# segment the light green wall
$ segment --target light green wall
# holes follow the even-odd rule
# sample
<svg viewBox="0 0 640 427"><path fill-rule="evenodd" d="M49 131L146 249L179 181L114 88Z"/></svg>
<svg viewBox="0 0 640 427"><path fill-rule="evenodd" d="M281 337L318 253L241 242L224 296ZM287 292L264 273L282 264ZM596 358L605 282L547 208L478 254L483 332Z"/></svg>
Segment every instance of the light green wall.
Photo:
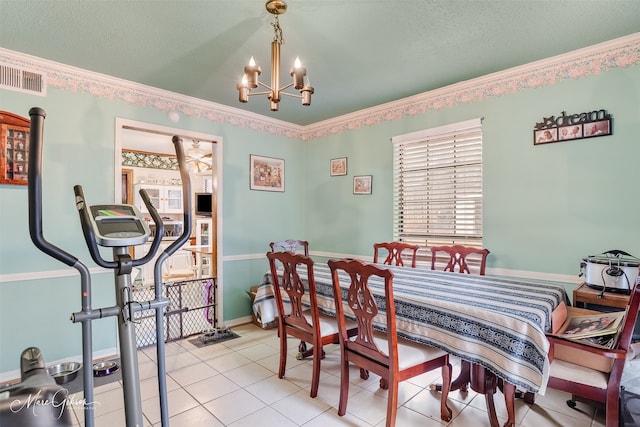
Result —
<svg viewBox="0 0 640 427"><path fill-rule="evenodd" d="M246 289L260 281L268 265L260 255L268 250L265 242L303 236L317 252L371 256L373 242L392 238L391 136L477 117L484 117L484 245L491 250L490 267L576 275L581 257L614 248L640 255L638 184L640 180L638 133L640 129L640 67L636 66L475 102L302 142L245 128L183 116L178 124L169 122L164 112L119 101L50 88L46 98L0 90L0 109L27 116L29 108L36 105L46 109L44 168L45 237L93 266L83 243L73 202L72 185L81 183L91 204L113 201L115 117L217 135L223 138L223 251L228 260L224 262L224 321L251 314ZM67 279L33 280L0 283L0 372L18 369L19 352L28 345L39 345L47 359L54 360L80 354L80 326L69 323L69 315L80 308L79 281L76 276ZM0 275L68 269L35 250L28 236L26 187L0 185ZM532 145L532 127L545 116L586 111L604 108L614 116L613 136L536 146ZM286 192L249 191L249 154L283 158L286 165ZM95 275L94 307L112 305L113 286L109 274ZM113 320L96 321L95 351L116 346ZM373 175L373 195L352 195L353 175ZM348 176L329 177L329 159L348 156Z"/></svg>
<svg viewBox="0 0 640 427"><path fill-rule="evenodd" d="M0 284L0 334L1 340L0 366L1 372L18 369L20 353L31 345L40 348L47 363L82 354L82 343L81 326L70 321L71 314L81 309L80 282L78 276L74 277L46 279ZM92 321L93 349L98 350L115 347L117 336L117 320L113 317ZM95 308L115 305L113 278L107 274L98 274L93 277L93 300Z"/></svg>
<svg viewBox="0 0 640 427"><path fill-rule="evenodd" d="M115 119L120 118L178 128L220 136L223 140L223 213L224 229L223 252L226 257L267 252L266 242L304 235L304 165L300 161L302 146L300 142L264 134L256 131L183 116L177 124L169 121L165 113L152 108L135 106L119 101L49 88L47 97L41 98L0 89L0 109L27 117L30 107L37 106L45 108L43 177L44 233L47 240L73 254L90 266L94 267L83 240L75 207L72 188L76 184L82 184L90 204L113 203ZM24 280L0 283L0 373L17 369L20 352L29 345L39 346L47 360L55 360L80 354L80 325L74 325L68 320L72 312L80 310L80 285L78 275L51 280ZM0 190L0 275L17 274L59 270L75 273L72 269L51 259L36 249L29 238L26 186L1 185ZM250 259L225 262L223 282L226 320L250 315L251 309L246 290L259 282L267 268L265 260ZM249 154L283 158L286 166L285 193L249 191ZM94 322L94 351L116 347L115 320L108 319ZM94 308L113 306L113 277L106 273L94 275Z"/></svg>
<svg viewBox="0 0 640 427"><path fill-rule="evenodd" d="M535 89L530 89L455 107L314 140L304 145L309 167L309 189L313 194L307 212L307 236L316 250L372 256L372 242L392 239L392 149L390 138L397 135L483 116L484 212L484 246L490 249L489 267L578 276L581 258L612 249L622 249L640 257L640 166L640 146L638 135L640 127L640 70L637 66ZM533 146L533 126L547 116L604 109L613 115L613 135L609 136ZM373 174L373 196L352 196L352 177L360 174ZM330 158L348 156L348 177L328 177L328 166Z"/></svg>
<svg viewBox="0 0 640 427"><path fill-rule="evenodd" d="M314 141L305 144L309 201L306 216L307 239L311 242L313 250L346 254L372 256L372 244L378 241L391 239L392 230L391 181L391 162L392 150L388 131L381 131L380 128L388 128L388 124L374 127L365 127L358 131L348 132ZM353 177L358 175L372 175L372 195L353 195ZM330 159L347 156L347 176L330 176L329 171Z"/></svg>

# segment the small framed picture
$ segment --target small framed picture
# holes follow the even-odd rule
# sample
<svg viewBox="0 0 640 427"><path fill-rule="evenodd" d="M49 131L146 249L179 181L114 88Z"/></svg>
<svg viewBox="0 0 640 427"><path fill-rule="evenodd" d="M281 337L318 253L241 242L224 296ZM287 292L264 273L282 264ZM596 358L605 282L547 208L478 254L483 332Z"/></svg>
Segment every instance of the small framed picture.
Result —
<svg viewBox="0 0 640 427"><path fill-rule="evenodd" d="M347 175L347 160L346 156L341 158L331 159L330 166L330 176L340 176Z"/></svg>
<svg viewBox="0 0 640 427"><path fill-rule="evenodd" d="M582 125L568 125L570 126L559 127L559 135L560 133L559 139L562 140L579 139L583 137Z"/></svg>
<svg viewBox="0 0 640 427"><path fill-rule="evenodd" d="M255 190L285 192L285 165L283 159L272 158L254 155L250 155L250 189Z"/></svg>
<svg viewBox="0 0 640 427"><path fill-rule="evenodd" d="M558 133L557 135L558 129L556 128L549 128L549 129L534 131L534 145L543 144L552 142L556 142L558 139Z"/></svg>
<svg viewBox="0 0 640 427"><path fill-rule="evenodd" d="M611 120L609 119L595 122L585 123L584 126L584 130L583 137L588 138L586 137L605 136L611 134Z"/></svg>
<svg viewBox="0 0 640 427"><path fill-rule="evenodd" d="M357 194L368 195L372 194L372 175L367 175L365 176L354 176L353 181L353 194Z"/></svg>

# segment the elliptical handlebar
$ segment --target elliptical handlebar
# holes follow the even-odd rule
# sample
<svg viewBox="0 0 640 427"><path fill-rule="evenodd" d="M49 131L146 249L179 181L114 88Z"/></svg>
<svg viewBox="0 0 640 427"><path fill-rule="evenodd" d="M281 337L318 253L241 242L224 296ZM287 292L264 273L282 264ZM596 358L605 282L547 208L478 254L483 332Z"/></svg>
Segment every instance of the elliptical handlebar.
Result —
<svg viewBox="0 0 640 427"><path fill-rule="evenodd" d="M189 239L192 230L191 199L191 185L189 173L186 163L182 143L182 139L176 135L171 138L174 145L178 166L181 176L181 180L183 184L183 190L182 194L183 202L183 234L170 245L163 251L169 256L176 252Z"/></svg>
<svg viewBox="0 0 640 427"><path fill-rule="evenodd" d="M139 193L145 205L153 220L156 227L156 234L149 251L145 256L139 259L131 261L133 266L137 266L145 264L153 259L160 246L164 232L164 224L160 215L155 207L152 203L145 189L140 189Z"/></svg>
<svg viewBox="0 0 640 427"><path fill-rule="evenodd" d="M95 236L91 228L91 215L89 212L89 206L86 202L82 186L76 184L73 188L75 193L76 205L80 218L80 221L84 237L87 244L87 247L93 260L101 267L112 269L116 268L118 264L117 262L104 260L100 254Z"/></svg>
<svg viewBox="0 0 640 427"><path fill-rule="evenodd" d="M50 243L44 238L42 224L42 153L44 121L46 114L44 109L38 107L34 107L29 110L30 120L29 148L28 167L28 193L29 215L29 228L31 239L35 246L46 254L72 267L80 262L76 257L56 246Z"/></svg>

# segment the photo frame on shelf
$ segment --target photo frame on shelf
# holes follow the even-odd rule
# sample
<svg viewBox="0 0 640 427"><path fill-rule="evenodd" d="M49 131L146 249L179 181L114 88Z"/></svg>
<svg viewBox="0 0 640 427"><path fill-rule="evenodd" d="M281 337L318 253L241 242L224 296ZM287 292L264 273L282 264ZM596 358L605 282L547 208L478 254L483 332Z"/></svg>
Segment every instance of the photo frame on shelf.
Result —
<svg viewBox="0 0 640 427"><path fill-rule="evenodd" d="M255 190L279 192L285 192L285 164L284 159L274 158L250 154L250 189Z"/></svg>
<svg viewBox="0 0 640 427"><path fill-rule="evenodd" d="M347 175L347 157L342 157L340 158L331 159L330 164L330 176L342 176Z"/></svg>
<svg viewBox="0 0 640 427"><path fill-rule="evenodd" d="M354 176L353 181L353 194L368 195L372 194L372 177L373 176L369 175L359 176Z"/></svg>

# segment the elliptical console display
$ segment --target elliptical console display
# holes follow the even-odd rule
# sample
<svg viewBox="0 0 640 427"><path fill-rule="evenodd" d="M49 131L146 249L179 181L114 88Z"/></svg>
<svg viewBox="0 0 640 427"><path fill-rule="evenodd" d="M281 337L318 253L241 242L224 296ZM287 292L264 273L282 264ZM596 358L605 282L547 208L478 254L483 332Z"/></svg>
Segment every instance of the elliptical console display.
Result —
<svg viewBox="0 0 640 427"><path fill-rule="evenodd" d="M96 238L97 243L102 246L108 247L127 246L136 246L146 243L151 234L150 229L137 208L131 205L98 205L89 207L92 215L91 222Z"/></svg>

